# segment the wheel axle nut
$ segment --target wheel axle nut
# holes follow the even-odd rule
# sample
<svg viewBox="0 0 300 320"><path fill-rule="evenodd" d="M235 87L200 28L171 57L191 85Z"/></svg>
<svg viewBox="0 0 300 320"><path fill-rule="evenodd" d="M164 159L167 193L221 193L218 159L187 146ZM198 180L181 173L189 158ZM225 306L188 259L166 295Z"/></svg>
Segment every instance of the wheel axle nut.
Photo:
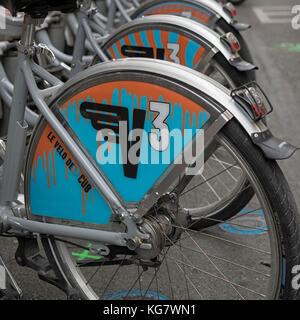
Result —
<svg viewBox="0 0 300 320"><path fill-rule="evenodd" d="M132 251L136 250L142 243L142 240L140 238L136 237L134 238L128 239L126 243L128 249Z"/></svg>

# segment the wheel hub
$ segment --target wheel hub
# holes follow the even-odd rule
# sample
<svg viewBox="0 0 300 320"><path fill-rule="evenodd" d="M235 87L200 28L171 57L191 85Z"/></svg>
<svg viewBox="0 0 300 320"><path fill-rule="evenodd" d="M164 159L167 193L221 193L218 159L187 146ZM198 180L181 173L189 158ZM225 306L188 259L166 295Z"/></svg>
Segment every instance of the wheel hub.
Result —
<svg viewBox="0 0 300 320"><path fill-rule="evenodd" d="M151 210L139 227L141 232L149 235L149 239L143 242L151 245L151 249L143 249L139 248L135 250L139 259L146 260L151 260L156 258L160 254L164 247L171 246L177 241L178 241L185 228L188 227L190 221L188 213L178 205L177 196L174 194L168 194L161 198L156 207Z"/></svg>

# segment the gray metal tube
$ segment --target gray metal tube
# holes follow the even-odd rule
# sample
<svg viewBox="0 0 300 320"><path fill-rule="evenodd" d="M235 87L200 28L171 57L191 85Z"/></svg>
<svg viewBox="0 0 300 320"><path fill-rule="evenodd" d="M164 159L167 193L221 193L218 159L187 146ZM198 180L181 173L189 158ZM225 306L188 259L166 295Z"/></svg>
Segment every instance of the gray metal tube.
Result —
<svg viewBox="0 0 300 320"><path fill-rule="evenodd" d="M73 57L62 52L53 46L46 30L41 30L37 32L36 35L37 42L43 43L47 45L48 46L50 50L52 50L57 59L66 63L71 64L73 59ZM87 63L91 63L93 59L93 57L91 56L83 56L82 58L83 62Z"/></svg>
<svg viewBox="0 0 300 320"><path fill-rule="evenodd" d="M98 34L102 36L106 34L107 34L105 30L99 26L97 22L90 20L89 19L89 23L91 27L95 32L100 33Z"/></svg>
<svg viewBox="0 0 300 320"><path fill-rule="evenodd" d="M76 36L78 28L78 21L75 15L76 14L68 14L66 18L69 26L74 36Z"/></svg>
<svg viewBox="0 0 300 320"><path fill-rule="evenodd" d="M33 72L34 73L39 76L44 80L45 80L51 84L52 85L63 85L63 82L61 81L57 78L48 72L43 68L37 64L33 62L32 64L31 62L31 68Z"/></svg>
<svg viewBox="0 0 300 320"><path fill-rule="evenodd" d="M25 115L25 120L28 124L29 126L34 127L37 123L39 119L39 115L37 114L29 108L27 107L26 106Z"/></svg>
<svg viewBox="0 0 300 320"><path fill-rule="evenodd" d="M102 242L125 247L126 243L124 239L125 234L114 232L103 231L101 230L89 229L77 227L60 225L34 221L10 216L6 216L3 220L5 225L14 228L12 229L25 230L34 233L44 234L57 236L76 239L87 240L97 242Z"/></svg>
<svg viewBox="0 0 300 320"><path fill-rule="evenodd" d="M0 93L2 98L6 105L10 107L12 104L12 98L14 90L14 85L9 81L7 77L4 69L2 63L0 63ZM29 125L33 127L36 124L39 117L38 115L28 108L26 108L25 113L25 120Z"/></svg>
<svg viewBox="0 0 300 320"><path fill-rule="evenodd" d="M25 77L25 81L28 87L30 93L36 105L46 120L57 133L78 162L80 167L84 169L89 177L95 184L98 190L102 195L107 203L112 209L116 213L122 212L127 213L126 209L122 205L119 200L99 172L90 161L86 155L81 149L74 141L70 135L63 126L57 119L53 113L44 101L42 97L39 93L39 90L36 85L30 66L30 60L25 59L23 63L23 67L22 69Z"/></svg>
<svg viewBox="0 0 300 320"><path fill-rule="evenodd" d="M4 87L0 87L0 94L2 99L6 105L10 106L12 102L12 97L10 93L6 91Z"/></svg>
<svg viewBox="0 0 300 320"><path fill-rule="evenodd" d="M112 32L114 25L114 21L116 13L116 3L113 1L111 1L111 4L109 8L107 22L107 28L109 32Z"/></svg>
<svg viewBox="0 0 300 320"><path fill-rule="evenodd" d="M14 86L13 85L9 80L7 76L6 71L5 71L2 63L0 60L0 80L1 88L2 88L6 89L9 93L13 93Z"/></svg>
<svg viewBox="0 0 300 320"><path fill-rule="evenodd" d="M93 48L95 52L101 60L103 62L108 61L110 60L101 49L95 39L90 28L87 20L86 19L82 19L82 25L84 29L85 33Z"/></svg>
<svg viewBox="0 0 300 320"><path fill-rule="evenodd" d="M98 24L101 29L106 30L106 25L102 22L101 17L101 15L99 18L99 13L95 13L97 14L94 14L93 19L95 22L96 23Z"/></svg>
<svg viewBox="0 0 300 320"><path fill-rule="evenodd" d="M18 64L18 69L16 74L13 97L11 105L11 110L8 130L6 155L5 153L3 184L4 187L0 195L2 203L10 202L16 200L19 186L21 170L23 166L24 155L27 124L24 123L25 107L28 95L28 91L25 82L24 74L21 69L22 63L25 55L19 51ZM30 42L30 37L23 36L24 41Z"/></svg>
<svg viewBox="0 0 300 320"><path fill-rule="evenodd" d="M1 193L1 201L3 202L15 200L18 192L19 183L22 170L23 166L23 161L25 150L25 146L28 126L26 122L22 121L23 122L18 121L14 122L14 117L11 115L8 134L8 145L5 156L4 168L3 189ZM12 137L12 129L13 131L13 140L9 139Z"/></svg>
<svg viewBox="0 0 300 320"><path fill-rule="evenodd" d="M122 15L127 21L128 22L132 21L132 20L128 14L126 10L123 6L119 1L120 0L113 0L116 4L117 7L120 11Z"/></svg>

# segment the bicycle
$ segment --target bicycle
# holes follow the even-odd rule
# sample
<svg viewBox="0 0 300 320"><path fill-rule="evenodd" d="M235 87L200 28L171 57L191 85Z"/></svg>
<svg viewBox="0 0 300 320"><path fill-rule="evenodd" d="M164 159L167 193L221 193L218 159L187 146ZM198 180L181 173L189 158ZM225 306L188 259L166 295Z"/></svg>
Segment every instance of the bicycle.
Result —
<svg viewBox="0 0 300 320"><path fill-rule="evenodd" d="M248 71L256 68L254 66L241 60L237 52L239 49L239 43L235 38L228 35L222 35L221 39L206 28L192 24L190 25L177 23L171 18L167 18L169 25L169 33L172 27L176 34L176 28L180 34L184 34L184 28L196 28L196 43L190 38L192 43L196 46L201 47L201 69L206 65L206 71L211 75L216 73L217 81L221 82L228 87L237 87L242 84L254 79ZM106 49L102 49L109 41L112 46L117 33L105 41L101 48L98 44L99 39L94 38L92 28L94 25L92 20L97 12L91 13L90 3L89 0L81 10L81 15L79 20L81 28L79 33L83 38L78 37L78 42L73 49L75 53L74 57L65 54L54 46L51 42L47 33L46 28L51 32L53 21L57 22L60 18L56 16L47 18L47 24L42 29L37 31L37 42L44 43L51 49L49 51L47 47L40 47L39 50L47 54L46 68L50 61L50 67L52 71L61 68L67 72L67 77L85 68L85 63L92 61L92 57L83 57L83 45L86 38L89 40L92 51L97 53L98 57L101 61L107 61L112 58L110 53ZM13 52L14 44L10 42L2 42L2 54L8 52L8 58L0 66L1 75L0 75L3 86L0 90L3 101L9 106L11 103L11 97L13 90L12 79L14 78L15 62L14 53L11 59L9 53ZM9 17L5 17L9 25L9 33L0 36L5 39L18 39L22 31L22 18L12 21ZM27 108L26 113L26 121L33 127L37 120L37 116ZM141 21L133 25L137 28L149 28L145 22L145 27ZM186 64L193 68L193 61L179 61L179 63ZM128 25L121 30L125 35L132 27ZM159 50L168 52L169 48L161 46ZM214 57L210 51L215 51L220 51L220 53ZM59 33L56 32L54 37L59 38ZM70 18L69 23L75 22L73 18ZM117 55L123 55L120 51ZM67 62L71 67L66 66ZM182 40L189 41L188 38ZM137 56L142 55L137 52ZM195 66L198 70L200 66ZM212 65L209 67L210 60Z"/></svg>
<svg viewBox="0 0 300 320"><path fill-rule="evenodd" d="M183 16L189 18L207 26L221 35L231 32L236 36L241 45L241 54L242 58L249 62L253 63L253 58L246 42L239 32L250 28L249 24L239 22L235 19L237 14L235 8L231 3L221 4L215 1L205 0L172 1L166 0L148 1L144 1L140 4L135 1L130 2L119 0L113 0L109 2L109 7L105 8L102 1L96 1L96 3L104 15L98 14L98 18L97 20L102 22L103 29L111 32L115 26L118 26L125 21L129 22L137 18L144 16L160 14L169 14L179 16Z"/></svg>
<svg viewBox="0 0 300 320"><path fill-rule="evenodd" d="M239 44L233 36L225 35L221 38L211 30L188 19L170 16L146 17L127 24L120 28L104 41L101 48L93 37L89 22L93 21L91 13L90 1L86 1L80 9L77 29L78 34L72 56L68 56L59 50L51 43L45 26L36 33L36 40L40 43L45 43L54 52L56 57L61 59L72 66L70 76L84 69L83 49L86 42L86 37L90 40L91 46L97 54L93 64L103 61L114 59L118 57L125 57L123 49L127 48L127 57L155 57L160 53L160 59L165 59L188 66L208 75L229 88L235 88L253 80L251 76L247 70L253 70L254 66L242 60L238 54ZM239 179L233 178L231 191L222 195L215 191L219 198L208 206L194 209L194 215L208 216L213 219L229 219L237 213L249 202L253 194L250 188L245 188L246 180L239 175ZM213 224L213 220L202 220L193 226L201 229L204 225L207 227ZM7 82L5 73L1 71L0 76L3 82ZM4 94L4 99L9 106L10 102ZM211 171L215 161L210 161ZM5 87L13 87L9 82ZM147 47L147 43L151 43L152 47ZM47 26L52 17L49 16ZM242 194L238 191L245 189ZM169 41L162 41L162 39L169 39ZM53 70L51 63L49 68ZM61 65L58 61L56 65ZM160 22L162 17L164 21Z"/></svg>
<svg viewBox="0 0 300 320"><path fill-rule="evenodd" d="M296 148L275 138L261 120L271 109L263 93L255 84L231 92L216 82L199 73L176 64L148 59L118 60L97 65L77 74L64 84L33 61L37 47L33 43L35 25L40 23L36 16L46 16L45 10L76 10L73 0L55 8L50 0L40 5L33 1L22 2L22 7L10 2L0 2L14 11L25 10L24 33L18 46L19 60L5 154L3 187L0 196L1 201L0 222L2 236L17 237L19 244L15 259L19 264L36 270L40 278L57 286L65 292L68 298L113 299L215 298L220 292L228 293L228 298L296 298L299 292L291 287L292 266L299 263L299 225L296 207L291 193L279 168L273 159L290 157ZM213 182L214 176L201 185L188 186L195 174L194 162L199 159L199 153L191 163L177 163L178 157L186 154L198 145L202 137L205 149L204 161L215 151L215 139L231 158L228 163L221 163L220 175L236 169L245 173L255 193L251 209L260 208L264 213L267 226L263 231L261 248L256 249L251 239L247 245L220 237L217 232L192 231L189 211L178 205L192 200L191 192ZM28 90L42 116L31 139L26 158L25 177L25 207L16 200L25 147L27 125L24 119ZM135 160L146 157L146 150L152 150L154 157L166 151L168 132L175 128L183 129L187 140L168 162L157 166L151 163L127 161L132 150ZM106 165L101 164L101 158L116 152L118 146L124 162ZM237 262L236 258L245 259L245 250L253 250L255 263L249 267ZM249 288L238 282L251 272L257 276L247 279L259 288ZM37 86L33 74L43 78L51 87L41 90ZM187 121L177 116L182 109L196 115ZM128 126L137 129L146 129L146 135L137 130L128 137ZM41 239L47 258L41 256L37 238ZM79 260L80 250L87 250L90 254L87 259ZM202 200L210 197L210 189L205 186ZM203 246L214 247L216 251L207 253ZM193 174L187 181L186 169L192 170ZM198 266L206 262L210 265L204 270ZM212 259L222 261L222 270ZM228 285L230 292L220 290ZM231 243L236 249L226 250ZM268 261L260 265L262 256ZM49 271L54 271L55 279L49 275ZM130 145L127 150L123 137ZM187 129L194 131L189 137ZM265 275L265 267L271 272ZM115 281L117 275L124 277Z"/></svg>

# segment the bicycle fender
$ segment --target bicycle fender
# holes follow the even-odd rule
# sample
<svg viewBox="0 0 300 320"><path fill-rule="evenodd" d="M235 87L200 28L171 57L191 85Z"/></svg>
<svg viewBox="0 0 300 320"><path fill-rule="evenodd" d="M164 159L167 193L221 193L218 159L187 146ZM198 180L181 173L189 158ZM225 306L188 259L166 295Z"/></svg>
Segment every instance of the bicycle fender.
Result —
<svg viewBox="0 0 300 320"><path fill-rule="evenodd" d="M257 133L253 135L252 139L255 144L262 149L263 152L265 156L269 159L280 160L289 159L298 149L298 148L285 141L282 140L276 137L268 130L268 131L261 133Z"/></svg>
<svg viewBox="0 0 300 320"><path fill-rule="evenodd" d="M217 21L222 18L229 24L239 31L243 31L249 29L251 26L245 23L241 23L233 19L230 13L226 12L223 5L215 1L205 0L191 0L193 1L188 1L191 5L200 10L202 9L204 14L198 18L202 21L201 22L209 26ZM182 12L179 12L177 7L175 9L177 2L172 1L168 6L168 2L164 1L161 3L156 3L151 6L150 3L143 4L133 13L132 18L142 17L144 15L162 13L161 8L166 12L163 13L171 14L180 15L189 17L185 8L188 4L183 3L178 0L178 6L182 6ZM163 8L158 5L164 6Z"/></svg>
<svg viewBox="0 0 300 320"><path fill-rule="evenodd" d="M221 39L221 36L210 28L193 20L171 15L153 15L140 18L128 23L117 29L105 42L102 47L104 51L109 53L108 50L118 50L116 58L124 57L121 52L121 46L124 38L128 39L128 35L132 35L144 29L151 30L154 28L167 30L169 26L176 27L183 32L187 34L187 38L194 38L201 42L209 56L212 57L220 51L227 61L238 70L242 72L245 71L249 71L257 69L257 67L241 58L238 53L232 51L229 45L225 44ZM143 44L150 43L151 42L147 35L141 34ZM118 48L110 48L118 43L116 41L120 42L120 46L116 46ZM187 51L185 55L192 56ZM159 43L161 41L155 39L155 42ZM191 62L189 67L193 67Z"/></svg>
<svg viewBox="0 0 300 320"><path fill-rule="evenodd" d="M257 145L268 159L280 160L290 158L295 152L297 148L286 142L274 137L263 121L253 121L240 105L231 98L229 90L210 78L200 73L190 69L190 77L186 78L181 74L180 70L186 70L186 67L176 64L171 64L177 69L168 69L170 64L167 62L163 62L166 64L160 64L160 61L152 60L150 64L143 64L143 59L135 58L125 60L116 60L114 65L110 65L106 63L101 65L104 67L103 72L108 67L116 68L116 73L119 66L123 65L126 68L130 69L134 68L141 71L150 71L154 72L158 69L166 74L176 76L195 88L203 92L211 98L217 101L217 102L220 107L219 112L225 114L226 111L236 119L249 135L255 145ZM230 115L227 119L231 119Z"/></svg>
<svg viewBox="0 0 300 320"><path fill-rule="evenodd" d="M100 77L103 74L113 71L116 73L120 71L130 71L145 72L159 75L163 74L178 79L183 83L188 83L191 88L201 92L210 99L215 101L217 105L216 109L207 111L211 113L217 112L219 115L223 114L227 111L233 116L229 117L228 122L234 116L240 124L245 130L251 138L256 134L268 131L268 129L262 120L254 122L247 113L231 96L229 90L214 80L196 71L181 65L155 59L133 58L129 59L120 59L113 61L105 62L91 67L68 81L68 88L78 81L79 76L81 80L88 74L94 74ZM62 89L66 89L64 85L58 92L58 96Z"/></svg>
<svg viewBox="0 0 300 320"><path fill-rule="evenodd" d="M200 133L204 140L204 148L209 146L211 141L232 118L236 118L251 138L254 134L268 131L267 127L261 122L254 122L242 107L230 96L230 91L215 81L191 69L177 64L155 59L133 58L129 59L120 59L95 65L74 76L58 90L50 105L51 110L58 115L74 137L85 149L92 165L99 167L100 173L108 181L118 198L129 206L141 202L154 185L159 187L158 195L163 194L185 166L176 166L174 162L177 157L197 142L195 137ZM93 180L72 155L65 143L53 130L45 120L41 119L31 142L26 168L26 183L30 183L30 211L35 215L77 220L83 222L107 224L112 217L112 210L94 184ZM130 152L129 148L122 150L120 138L128 138L129 128L142 130L145 137L139 157L147 157L153 153L160 156L161 152L167 152L172 146L161 151L153 143L148 133L152 132L154 126L163 127L159 124L154 124L154 113L158 112L168 119L167 124L170 132L175 130L181 142L170 155L170 160L158 166L153 166L151 161L143 161L144 163L131 164L126 160ZM109 127L118 135L119 140L107 142L99 137L99 131ZM53 199L45 209L43 198ZM117 160L121 155L124 161L107 161L107 157ZM122 122L122 118L128 124L127 128L121 128ZM187 128L192 128L191 134L183 134ZM143 202L143 206L153 204L149 203ZM101 206L101 215L98 211Z"/></svg>

